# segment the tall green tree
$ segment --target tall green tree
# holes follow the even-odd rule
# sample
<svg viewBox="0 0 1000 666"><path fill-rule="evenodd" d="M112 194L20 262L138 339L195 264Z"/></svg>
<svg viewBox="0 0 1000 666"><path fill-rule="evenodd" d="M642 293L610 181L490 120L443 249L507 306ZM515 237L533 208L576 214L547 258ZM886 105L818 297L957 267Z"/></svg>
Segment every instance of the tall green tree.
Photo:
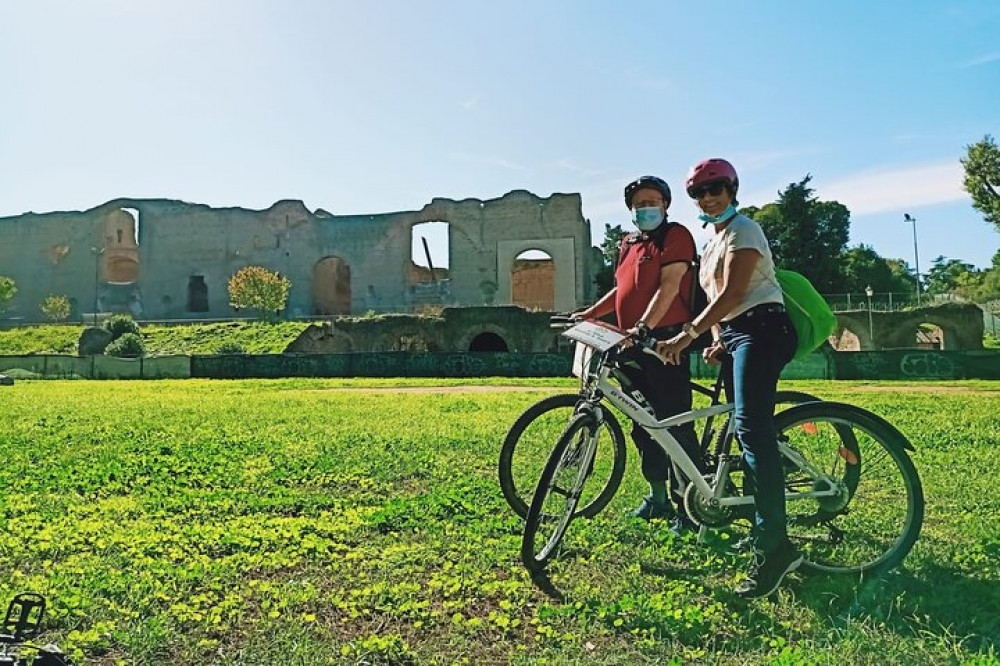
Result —
<svg viewBox="0 0 1000 666"><path fill-rule="evenodd" d="M1000 150L992 136L987 135L980 141L966 147L966 157L961 160L965 173L963 184L964 188L972 197L973 206L983 214L986 221L992 224L1000 231Z"/></svg>
<svg viewBox="0 0 1000 666"><path fill-rule="evenodd" d="M18 291L15 282L12 278L4 276L0 276L0 313L3 313L10 302L14 297Z"/></svg>
<svg viewBox="0 0 1000 666"><path fill-rule="evenodd" d="M870 245L860 244L848 249L844 255L844 287L847 292L863 292L869 285L876 293L913 293L915 289L915 279L903 260L882 258Z"/></svg>
<svg viewBox="0 0 1000 666"><path fill-rule="evenodd" d="M901 259L887 259L886 262L891 272L894 286L890 291L896 293L915 294L917 282L915 270L910 267L907 262Z"/></svg>
<svg viewBox="0 0 1000 666"><path fill-rule="evenodd" d="M777 266L797 271L806 276L821 293L841 292L846 285L843 262L849 233L850 211L842 204L835 201L820 201L814 195L814 191L809 185L813 176L808 175L799 182L790 184L786 189L780 192L778 201L759 208L752 207L744 208L741 212L749 215L759 223L768 239Z"/></svg>
<svg viewBox="0 0 1000 666"><path fill-rule="evenodd" d="M978 272L973 265L958 259L950 259L938 255L927 274L927 293L934 295L955 293L959 286L967 288L978 286Z"/></svg>
<svg viewBox="0 0 1000 666"><path fill-rule="evenodd" d="M603 265L597 270L594 280L598 290L598 295L602 296L615 286L614 275L618 260L621 241L628 233L619 225L605 224L605 235L600 247Z"/></svg>

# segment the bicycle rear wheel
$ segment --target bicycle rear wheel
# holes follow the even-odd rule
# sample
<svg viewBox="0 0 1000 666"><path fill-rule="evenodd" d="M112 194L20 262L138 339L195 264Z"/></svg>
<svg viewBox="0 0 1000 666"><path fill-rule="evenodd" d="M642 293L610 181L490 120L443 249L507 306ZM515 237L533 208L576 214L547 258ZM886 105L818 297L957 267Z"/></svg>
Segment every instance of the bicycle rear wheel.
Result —
<svg viewBox="0 0 1000 666"><path fill-rule="evenodd" d="M504 497L513 510L523 518L527 515L528 507L555 441L564 433L577 412L581 398L579 394L558 394L546 398L529 407L514 423L507 434L501 448L498 467L499 480ZM601 407L603 414L596 433L598 441L592 469L580 498L576 515L589 518L600 512L612 498L622 480L626 462L626 444L620 425L605 407Z"/></svg>
<svg viewBox="0 0 1000 666"><path fill-rule="evenodd" d="M533 572L541 570L553 554L560 543L570 523L577 514L576 509L589 473L590 464L595 454L596 441L593 435L600 430L600 424L593 413L580 413L575 416L557 442L542 472L526 515L521 550L521 558L526 567Z"/></svg>
<svg viewBox="0 0 1000 666"><path fill-rule="evenodd" d="M830 479L836 492L832 497L789 499L787 506L789 539L804 553L806 568L823 572L858 574L882 571L898 565L909 552L919 535L924 511L924 500L920 478L906 451L913 448L899 431L880 417L856 407L839 403L819 402L800 405L776 414L775 421L780 441L794 452L786 458L786 489L791 493L827 490L830 486L817 475L824 472ZM802 457L804 464L795 461L796 454Z"/></svg>

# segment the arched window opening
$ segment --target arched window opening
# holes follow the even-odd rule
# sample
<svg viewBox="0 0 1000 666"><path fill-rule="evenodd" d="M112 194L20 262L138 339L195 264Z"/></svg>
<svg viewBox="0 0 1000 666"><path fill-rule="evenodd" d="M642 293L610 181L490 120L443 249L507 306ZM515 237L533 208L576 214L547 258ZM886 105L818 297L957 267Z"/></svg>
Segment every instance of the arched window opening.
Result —
<svg viewBox="0 0 1000 666"><path fill-rule="evenodd" d="M331 315L350 314L352 299L350 266L340 257L330 256L322 259L314 265L312 279L312 295L313 305L312 310L314 315Z"/></svg>
<svg viewBox="0 0 1000 666"><path fill-rule="evenodd" d="M550 254L540 250L529 250L517 255L511 268L511 281L512 303L530 310L555 311L555 293L556 273L555 264Z"/></svg>

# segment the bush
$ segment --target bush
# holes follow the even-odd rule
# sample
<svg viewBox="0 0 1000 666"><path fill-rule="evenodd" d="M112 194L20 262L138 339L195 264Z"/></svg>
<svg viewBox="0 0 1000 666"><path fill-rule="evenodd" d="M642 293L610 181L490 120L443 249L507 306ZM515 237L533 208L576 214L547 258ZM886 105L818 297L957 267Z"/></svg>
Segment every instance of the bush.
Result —
<svg viewBox="0 0 1000 666"><path fill-rule="evenodd" d="M237 310L248 309L256 311L265 318L272 318L285 309L290 288L290 281L278 273L259 266L247 266L236 272L229 280L228 287L231 307Z"/></svg>
<svg viewBox="0 0 1000 666"><path fill-rule="evenodd" d="M127 332L114 340L106 347L105 352L106 355L122 358L134 358L143 356L145 353L145 345L143 340L138 333ZM135 323L128 320L131 323Z"/></svg>
<svg viewBox="0 0 1000 666"><path fill-rule="evenodd" d="M128 315L113 315L104 322L104 328L112 334L114 341L127 334L140 335L140 328L136 322Z"/></svg>
<svg viewBox="0 0 1000 666"><path fill-rule="evenodd" d="M40 307L43 314L48 320L55 322L64 322L69 318L71 311L71 305L69 300L65 295L57 294L52 294L45 299Z"/></svg>
<svg viewBox="0 0 1000 666"><path fill-rule="evenodd" d="M216 348L214 353L218 355L243 355L247 353L247 349L241 344L234 342L224 342Z"/></svg>

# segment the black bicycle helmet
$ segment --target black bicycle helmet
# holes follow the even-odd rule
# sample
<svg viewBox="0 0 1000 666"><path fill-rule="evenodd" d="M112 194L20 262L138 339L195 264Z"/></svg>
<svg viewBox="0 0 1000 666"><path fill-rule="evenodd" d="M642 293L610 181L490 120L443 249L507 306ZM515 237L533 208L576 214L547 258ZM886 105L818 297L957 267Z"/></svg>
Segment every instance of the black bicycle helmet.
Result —
<svg viewBox="0 0 1000 666"><path fill-rule="evenodd" d="M631 209L633 197L636 191L642 188L651 188L660 191L663 197L667 209L670 206L672 199L671 191L667 183L662 179L655 176L646 175L639 178L628 184L624 190L624 197L627 208Z"/></svg>

